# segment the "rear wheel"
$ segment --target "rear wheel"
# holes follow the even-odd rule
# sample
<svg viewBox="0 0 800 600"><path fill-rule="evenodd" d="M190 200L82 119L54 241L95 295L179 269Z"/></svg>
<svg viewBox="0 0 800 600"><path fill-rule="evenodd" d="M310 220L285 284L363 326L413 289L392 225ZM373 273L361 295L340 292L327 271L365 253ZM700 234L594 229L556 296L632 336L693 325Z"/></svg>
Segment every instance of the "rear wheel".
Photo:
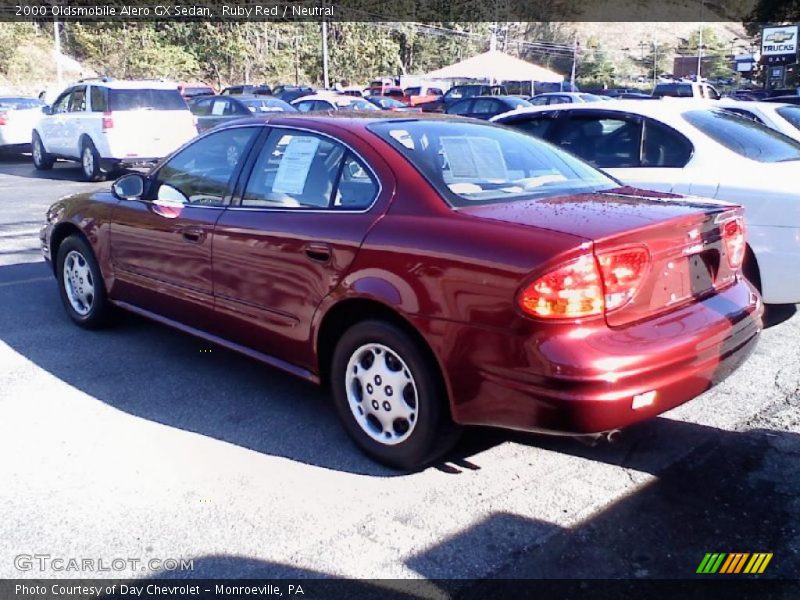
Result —
<svg viewBox="0 0 800 600"><path fill-rule="evenodd" d="M438 458L452 447L457 440L459 429L451 420L445 391L438 372L427 355L411 337L395 325L381 321L364 321L353 326L344 334L335 349L331 369L331 386L337 411L348 433L360 448L373 458L391 467L409 470L418 468Z"/></svg>
<svg viewBox="0 0 800 600"><path fill-rule="evenodd" d="M31 148L33 161L34 165L37 170L51 170L55 162L55 158L46 152L40 137L38 133L34 132L32 138L32 146Z"/></svg>
<svg viewBox="0 0 800 600"><path fill-rule="evenodd" d="M57 261L57 275L61 299L68 314L73 321L80 326L89 329L96 329L108 324L112 313L112 307L107 298L103 279L99 267L89 244L78 235L71 235L64 240L59 247Z"/></svg>
<svg viewBox="0 0 800 600"><path fill-rule="evenodd" d="M98 181L102 179L103 175L100 165L100 157L92 141L87 139L82 143L81 150L81 165L83 176L86 181Z"/></svg>

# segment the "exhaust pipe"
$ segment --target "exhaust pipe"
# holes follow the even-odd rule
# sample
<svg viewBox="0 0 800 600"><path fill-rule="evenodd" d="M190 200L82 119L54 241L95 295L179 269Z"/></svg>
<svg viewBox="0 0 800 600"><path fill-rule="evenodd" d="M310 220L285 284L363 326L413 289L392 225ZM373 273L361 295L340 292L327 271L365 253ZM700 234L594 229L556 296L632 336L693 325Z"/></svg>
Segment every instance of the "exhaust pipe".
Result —
<svg viewBox="0 0 800 600"><path fill-rule="evenodd" d="M615 443L620 439L621 434L621 430L617 429L598 433L573 436L574 439L590 447L596 447L600 442Z"/></svg>

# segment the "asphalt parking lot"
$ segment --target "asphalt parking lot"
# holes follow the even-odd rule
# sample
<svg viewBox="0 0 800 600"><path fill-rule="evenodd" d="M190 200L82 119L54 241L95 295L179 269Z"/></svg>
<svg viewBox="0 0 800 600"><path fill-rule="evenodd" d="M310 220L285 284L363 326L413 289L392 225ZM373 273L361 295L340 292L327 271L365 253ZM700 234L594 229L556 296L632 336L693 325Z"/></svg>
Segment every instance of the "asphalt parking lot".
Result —
<svg viewBox="0 0 800 600"><path fill-rule="evenodd" d="M64 163L42 176L24 157L3 157L0 161L0 451L0 577L319 577L469 579L505 577L692 578L705 552L770 552L775 554L763 577L799 578L800 572L800 317L793 306L770 307L770 323L750 361L724 383L697 399L650 422L625 431L618 442L591 447L575 440L478 429L469 431L448 460L414 474L400 474L372 463L349 442L324 391L253 361L132 315L112 329L92 333L73 327L61 307L54 279L38 253L38 230L47 206L63 195L110 185L78 183L79 168ZM193 571L126 569L112 572L20 571L14 558L22 554L87 558L192 559ZM478 597L487 583L450 581L447 590L457 595ZM432 595L442 582L429 582Z"/></svg>

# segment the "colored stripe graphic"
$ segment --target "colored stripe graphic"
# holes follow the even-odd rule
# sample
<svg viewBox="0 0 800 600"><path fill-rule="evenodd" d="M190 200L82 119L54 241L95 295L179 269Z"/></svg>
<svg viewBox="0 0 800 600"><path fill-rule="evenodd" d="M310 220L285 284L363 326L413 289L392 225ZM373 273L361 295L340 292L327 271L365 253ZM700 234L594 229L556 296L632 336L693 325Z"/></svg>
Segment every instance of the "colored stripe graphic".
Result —
<svg viewBox="0 0 800 600"><path fill-rule="evenodd" d="M697 568L696 573L701 574L737 574L741 573L750 574L762 574L773 557L773 553L706 553L700 564Z"/></svg>
<svg viewBox="0 0 800 600"><path fill-rule="evenodd" d="M760 574L764 572L774 553L755 553L744 571L745 573L756 574Z"/></svg>
<svg viewBox="0 0 800 600"><path fill-rule="evenodd" d="M696 573L711 574L716 573L726 556L726 553L707 553L697 569Z"/></svg>

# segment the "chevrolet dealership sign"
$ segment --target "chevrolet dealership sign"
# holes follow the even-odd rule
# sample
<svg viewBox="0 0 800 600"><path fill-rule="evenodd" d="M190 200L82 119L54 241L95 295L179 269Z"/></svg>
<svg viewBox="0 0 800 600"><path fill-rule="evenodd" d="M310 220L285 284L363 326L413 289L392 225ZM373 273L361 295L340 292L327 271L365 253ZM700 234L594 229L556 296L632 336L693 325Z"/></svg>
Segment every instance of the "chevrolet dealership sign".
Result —
<svg viewBox="0 0 800 600"><path fill-rule="evenodd" d="M762 48L761 52L762 56L782 55L791 54L796 56L797 52L798 30L798 26L787 26L785 27L772 27L764 28L762 32Z"/></svg>

